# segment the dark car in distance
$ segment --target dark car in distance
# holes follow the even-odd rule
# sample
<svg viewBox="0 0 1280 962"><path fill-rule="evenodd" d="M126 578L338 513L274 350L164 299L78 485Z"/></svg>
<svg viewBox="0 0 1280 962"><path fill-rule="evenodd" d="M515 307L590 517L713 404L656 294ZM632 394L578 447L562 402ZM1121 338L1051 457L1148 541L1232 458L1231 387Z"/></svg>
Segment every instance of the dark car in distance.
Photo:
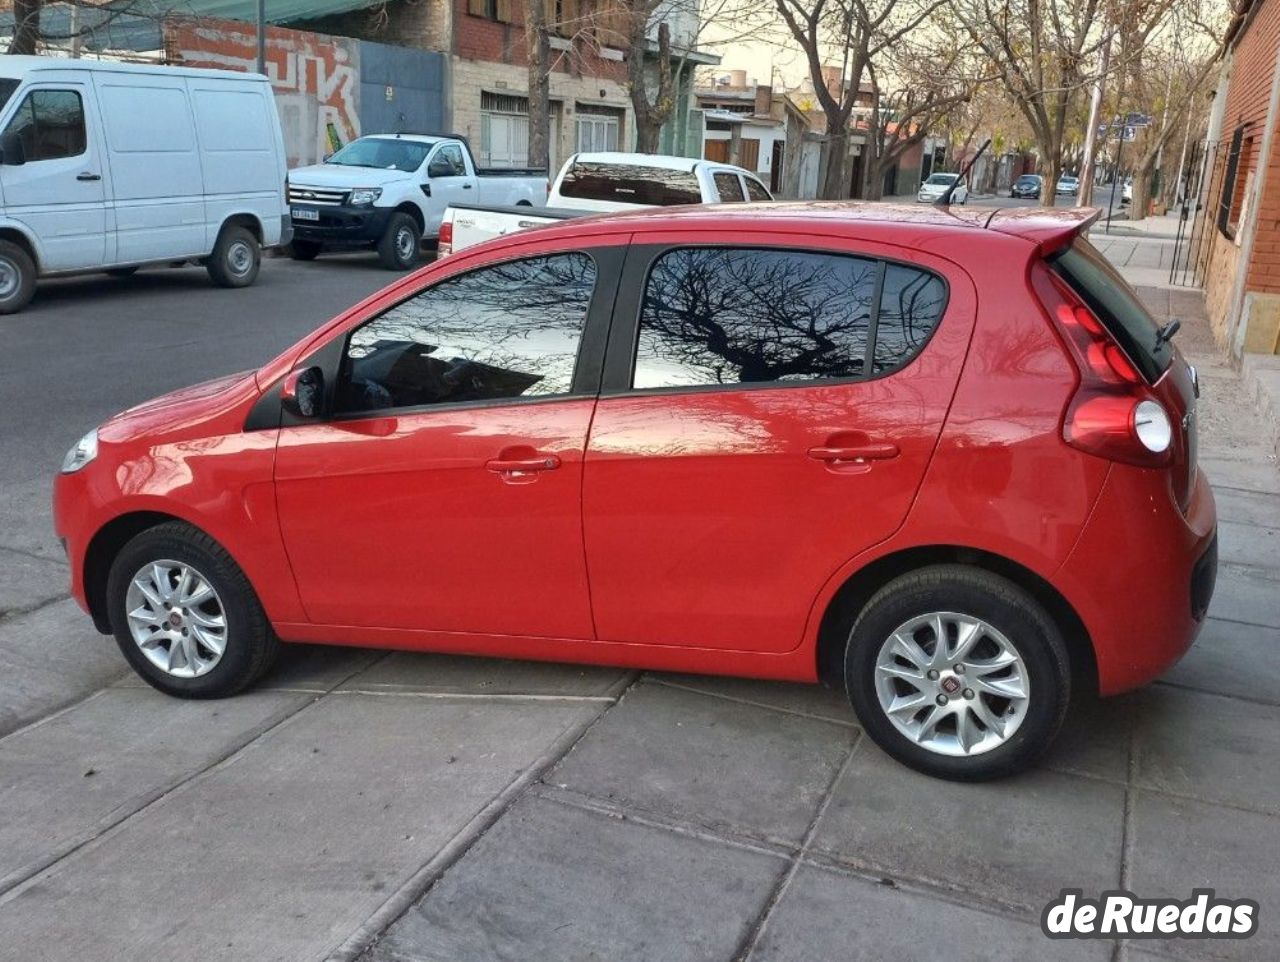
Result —
<svg viewBox="0 0 1280 962"><path fill-rule="evenodd" d="M1010 191L1010 198L1039 198L1042 187L1043 179L1037 174L1025 174L1018 177L1013 184Z"/></svg>

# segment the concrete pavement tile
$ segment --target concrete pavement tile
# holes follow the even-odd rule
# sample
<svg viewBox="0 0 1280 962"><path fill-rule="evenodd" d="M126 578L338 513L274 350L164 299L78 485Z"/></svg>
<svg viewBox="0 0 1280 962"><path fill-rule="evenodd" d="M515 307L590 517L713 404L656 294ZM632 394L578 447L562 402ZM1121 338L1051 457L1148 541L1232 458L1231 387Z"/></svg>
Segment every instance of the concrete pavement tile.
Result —
<svg viewBox="0 0 1280 962"><path fill-rule="evenodd" d="M1240 460L1230 460L1221 458L1201 457L1200 464L1213 485L1217 485L1273 495L1280 494L1280 473L1275 464L1253 458L1247 458Z"/></svg>
<svg viewBox="0 0 1280 962"><path fill-rule="evenodd" d="M802 839L825 792L856 734L851 728L644 681L630 690L618 705L603 718L545 780L559 786L679 820L757 838L795 844Z"/></svg>
<svg viewBox="0 0 1280 962"><path fill-rule="evenodd" d="M655 673L649 676L652 680L722 696L851 725L858 724L852 708L844 692L827 688L821 685L770 681L757 679L698 675L671 675Z"/></svg>
<svg viewBox="0 0 1280 962"><path fill-rule="evenodd" d="M385 651L341 646L286 643L282 645L278 660L269 673L254 686L254 690L307 689L326 691L361 669L386 656ZM149 688L146 682L135 673L131 671L115 685L122 688Z"/></svg>
<svg viewBox="0 0 1280 962"><path fill-rule="evenodd" d="M185 701L168 697L155 691L113 688L43 723L0 740L0 831L0 889L71 845L85 840L158 796L158 792L229 754L271 724L310 702L309 696L253 692L230 701Z"/></svg>
<svg viewBox="0 0 1280 962"><path fill-rule="evenodd" d="M483 962L539 960L608 960L612 962L700 962L731 959L786 865L782 858L666 831L533 796L521 800L492 830L383 936L369 955L369 962Z"/></svg>
<svg viewBox="0 0 1280 962"><path fill-rule="evenodd" d="M1259 930L1247 940L1194 940L1172 939L1149 947L1180 959L1272 960L1280 958L1280 926L1275 924L1275 912L1280 903L1280 873L1275 872L1280 860L1280 822L1272 817L1141 791L1133 798L1132 854L1127 888L1143 898L1189 898L1194 888L1214 888L1219 898L1249 898L1261 903Z"/></svg>
<svg viewBox="0 0 1280 962"><path fill-rule="evenodd" d="M324 699L275 729L224 764L171 793L134 818L40 876L0 907L0 945L23 960L156 959L203 962L323 958L345 939L566 730L587 720L599 707L550 703L454 703L354 695ZM177 731L174 739L194 738L199 732Z"/></svg>
<svg viewBox="0 0 1280 962"><path fill-rule="evenodd" d="M1224 486L1214 486L1214 494L1220 521L1233 521L1249 525L1280 526L1280 495L1231 488Z"/></svg>
<svg viewBox="0 0 1280 962"><path fill-rule="evenodd" d="M1214 593L1209 610L1209 615L1260 625L1280 628L1280 570L1266 569L1223 562L1219 566Z"/></svg>
<svg viewBox="0 0 1280 962"><path fill-rule="evenodd" d="M605 694L626 674L623 669L544 662L510 660L415 652L396 652L346 682L341 688L357 690L386 690L480 694L523 694L584 696Z"/></svg>
<svg viewBox="0 0 1280 962"><path fill-rule="evenodd" d="M52 558L42 558L0 547L0 617L10 613L26 611L53 600L68 596L69 569L67 565Z"/></svg>
<svg viewBox="0 0 1280 962"><path fill-rule="evenodd" d="M1090 891L1116 887L1120 879L1124 786L1042 770L991 783L975 784L950 783L928 778L888 758L868 741L861 745L852 765L845 771L818 826L812 849L839 860L888 874L927 880L988 900L1036 912L1064 886L1080 886Z"/></svg>
<svg viewBox="0 0 1280 962"><path fill-rule="evenodd" d="M1207 618L1195 643L1183 659L1163 676L1165 680L1180 685L1205 691L1280 704L1280 628L1269 628L1212 618Z"/></svg>
<svg viewBox="0 0 1280 962"><path fill-rule="evenodd" d="M127 668L114 640L97 633L89 619L74 602L68 599L0 622L0 735L6 734L57 709L84 697L117 679Z"/></svg>
<svg viewBox="0 0 1280 962"><path fill-rule="evenodd" d="M1042 763L1046 767L1060 771L1079 773L1122 782L1127 779L1130 741L1135 713L1141 707L1135 705L1133 695L1123 695L1105 699L1082 697L1072 704L1060 733Z"/></svg>
<svg viewBox="0 0 1280 962"><path fill-rule="evenodd" d="M1280 578L1280 526L1271 527L1258 524L1246 524L1224 520L1219 520L1219 555L1222 562L1241 564L1275 571ZM1272 520L1280 525L1280 514Z"/></svg>
<svg viewBox="0 0 1280 962"><path fill-rule="evenodd" d="M763 933L747 962L809 962L838 959L842 962L882 962L925 958L928 953L950 960L1032 959L1051 960L1110 960L1112 942L1051 941L1041 933L1037 920L1018 921L908 891L806 865L802 866L770 916Z"/></svg>
<svg viewBox="0 0 1280 962"><path fill-rule="evenodd" d="M1280 767L1280 709L1225 697L1156 685L1141 694L1146 704L1137 719L1138 784L1213 802L1227 803L1280 815L1280 780L1275 776Z"/></svg>

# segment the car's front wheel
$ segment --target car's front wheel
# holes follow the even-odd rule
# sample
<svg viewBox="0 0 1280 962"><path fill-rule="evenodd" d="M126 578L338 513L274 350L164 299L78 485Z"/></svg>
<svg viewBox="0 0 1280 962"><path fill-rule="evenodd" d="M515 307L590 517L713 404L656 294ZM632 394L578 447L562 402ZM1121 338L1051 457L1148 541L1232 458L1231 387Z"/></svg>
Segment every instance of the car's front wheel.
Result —
<svg viewBox="0 0 1280 962"><path fill-rule="evenodd" d="M378 242L377 249L380 263L385 269L401 271L409 270L417 263L420 252L421 231L416 220L406 212L396 212L391 217L382 237Z"/></svg>
<svg viewBox="0 0 1280 962"><path fill-rule="evenodd" d="M1061 633L1040 604L1019 586L991 572L962 565L935 565L897 578L874 595L854 622L846 651L845 680L849 697L868 735L887 753L911 767L937 777L972 781L1002 777L1026 768L1046 750L1060 727L1070 700L1070 665Z"/></svg>
<svg viewBox="0 0 1280 962"><path fill-rule="evenodd" d="M113 632L124 657L143 679L166 694L189 698L208 698L232 695L256 681L273 664L279 644L256 595L241 569L219 544L200 530L180 522L169 522L144 531L126 544L115 560L108 575L107 604Z"/></svg>

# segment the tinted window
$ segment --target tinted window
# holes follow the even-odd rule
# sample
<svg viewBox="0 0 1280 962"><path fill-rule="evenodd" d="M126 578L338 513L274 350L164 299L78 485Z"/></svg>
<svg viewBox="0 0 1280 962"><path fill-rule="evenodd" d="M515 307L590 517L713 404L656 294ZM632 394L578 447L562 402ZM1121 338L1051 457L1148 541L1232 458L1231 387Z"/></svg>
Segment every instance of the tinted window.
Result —
<svg viewBox="0 0 1280 962"><path fill-rule="evenodd" d="M880 374L905 364L921 349L941 317L946 301L946 286L936 275L900 264L886 264L876 328L873 368L872 374Z"/></svg>
<svg viewBox="0 0 1280 962"><path fill-rule="evenodd" d="M721 202L741 202L745 200L740 180L737 175L730 172L718 172L713 175L714 182Z"/></svg>
<svg viewBox="0 0 1280 962"><path fill-rule="evenodd" d="M82 103L79 93L65 90L36 90L27 95L7 128L7 133L17 134L21 140L27 162L78 156L86 151L86 135Z"/></svg>
<svg viewBox="0 0 1280 962"><path fill-rule="evenodd" d="M767 201L772 200L772 196L764 186L753 178L749 177L744 178L746 183L749 199L753 201Z"/></svg>
<svg viewBox="0 0 1280 962"><path fill-rule="evenodd" d="M652 267L644 295L633 384L636 388L853 377L863 374L871 312L879 266L876 261L856 257L775 250L723 249L685 249L664 253Z"/></svg>
<svg viewBox="0 0 1280 962"><path fill-rule="evenodd" d="M454 176L461 176L466 174L461 147L455 144L449 144L440 148L433 161L448 165Z"/></svg>
<svg viewBox="0 0 1280 962"><path fill-rule="evenodd" d="M702 199L698 180L693 172L615 163L575 162L565 174L560 185L561 196L593 200L659 206L701 203Z"/></svg>
<svg viewBox="0 0 1280 962"><path fill-rule="evenodd" d="M1138 299L1131 288L1100 253L1085 239L1079 237L1052 261L1054 269L1090 308L1149 382L1154 383L1171 363L1171 347L1168 341L1157 343L1158 325Z"/></svg>
<svg viewBox="0 0 1280 962"><path fill-rule="evenodd" d="M348 343L346 373L339 400L340 410L354 411L507 398L568 394L571 388L578 347L596 277L595 261L583 253L568 253L528 259L484 268L444 281L393 308L354 331Z"/></svg>

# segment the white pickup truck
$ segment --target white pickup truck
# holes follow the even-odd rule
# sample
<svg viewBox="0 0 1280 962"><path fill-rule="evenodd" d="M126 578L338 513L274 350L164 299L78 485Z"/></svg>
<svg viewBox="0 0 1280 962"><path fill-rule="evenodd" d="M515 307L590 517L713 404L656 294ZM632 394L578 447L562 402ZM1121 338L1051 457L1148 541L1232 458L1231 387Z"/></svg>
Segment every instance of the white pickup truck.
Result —
<svg viewBox="0 0 1280 962"><path fill-rule="evenodd" d="M575 154L564 164L548 196L546 207L533 210L468 202L453 204L446 210L440 231L438 256L445 256L498 236L571 217L656 206L773 200L769 190L750 172L735 166L693 158L613 152Z"/></svg>
<svg viewBox="0 0 1280 962"><path fill-rule="evenodd" d="M547 171L535 169L478 169L466 139L455 135L374 134L358 138L317 165L293 169L288 176L288 199L293 230L290 252L295 259L312 260L324 249L375 248L384 267L407 271L418 261L421 241L437 238L447 206L462 202L531 208L546 204Z"/></svg>

